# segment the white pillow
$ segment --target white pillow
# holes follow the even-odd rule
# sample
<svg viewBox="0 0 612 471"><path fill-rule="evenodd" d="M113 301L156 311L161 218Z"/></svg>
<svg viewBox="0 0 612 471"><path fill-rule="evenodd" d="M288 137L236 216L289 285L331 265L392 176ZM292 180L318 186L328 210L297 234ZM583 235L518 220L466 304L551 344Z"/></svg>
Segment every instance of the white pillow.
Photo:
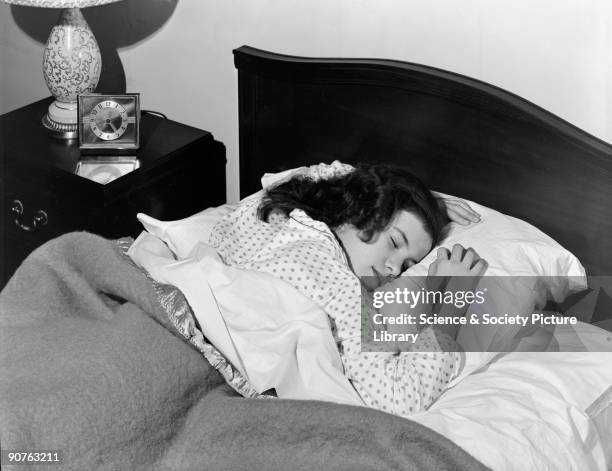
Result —
<svg viewBox="0 0 612 471"><path fill-rule="evenodd" d="M571 277L569 287L564 285L566 280L547 280L548 295L557 301L564 299L569 290L582 285L586 280L585 269L576 257L550 237L529 223L507 215L468 200L464 200L481 216L481 221L467 226L452 223L447 236L439 246L450 248L455 244L460 244L466 247L473 247L480 256L486 259L489 265L486 274L487 276L542 277ZM406 273L415 276L426 276L429 265L437 258L435 249L417 265L410 268ZM444 198L458 198L453 196L435 193Z"/></svg>
<svg viewBox="0 0 612 471"><path fill-rule="evenodd" d="M236 205L227 204L218 207L208 208L187 218L173 221L161 221L142 213L137 214L137 218L142 224L146 231L156 236L165 242L178 260L183 260L189 257L190 253L197 248L200 243L208 243L210 235L216 223L235 209Z"/></svg>

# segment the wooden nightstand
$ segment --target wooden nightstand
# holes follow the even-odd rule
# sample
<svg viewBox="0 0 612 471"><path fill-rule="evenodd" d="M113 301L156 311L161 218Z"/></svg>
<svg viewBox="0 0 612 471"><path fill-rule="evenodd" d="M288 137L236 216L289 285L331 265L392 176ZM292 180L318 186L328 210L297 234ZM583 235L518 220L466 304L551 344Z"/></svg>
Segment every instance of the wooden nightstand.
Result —
<svg viewBox="0 0 612 471"><path fill-rule="evenodd" d="M6 282L18 265L32 250L46 241L63 233L76 230L86 230L111 238L138 235L142 229L135 217L136 213L143 212L160 219L171 220L185 217L208 207L223 204L225 200L225 149L222 143L215 141L210 133L149 114L143 114L141 121L141 144L137 154L140 164L139 168L105 185L75 175L74 171L80 157L78 142L57 140L50 136L40 121L50 102L49 98L0 116L0 289ZM34 218L41 215L43 210L47 220L46 224L35 227ZM18 217L15 208L23 206L23 213Z"/></svg>

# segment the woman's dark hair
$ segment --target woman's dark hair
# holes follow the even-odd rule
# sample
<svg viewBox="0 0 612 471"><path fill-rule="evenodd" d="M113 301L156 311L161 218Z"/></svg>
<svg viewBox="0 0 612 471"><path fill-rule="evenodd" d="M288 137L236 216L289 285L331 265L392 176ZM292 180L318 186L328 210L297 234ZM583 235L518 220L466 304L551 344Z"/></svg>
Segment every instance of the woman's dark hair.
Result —
<svg viewBox="0 0 612 471"><path fill-rule="evenodd" d="M405 210L421 218L425 229L432 238L435 245L442 238L444 226L448 223L447 215L434 196L419 179L403 168L380 164L359 164L354 170L344 175L316 181L306 176L298 176L267 190L258 209L258 216L266 222L271 212L280 211L287 215L294 209L301 209L314 219L323 222L333 229L345 224L351 224L362 233L362 240L367 243L378 233L386 229L398 211Z"/></svg>

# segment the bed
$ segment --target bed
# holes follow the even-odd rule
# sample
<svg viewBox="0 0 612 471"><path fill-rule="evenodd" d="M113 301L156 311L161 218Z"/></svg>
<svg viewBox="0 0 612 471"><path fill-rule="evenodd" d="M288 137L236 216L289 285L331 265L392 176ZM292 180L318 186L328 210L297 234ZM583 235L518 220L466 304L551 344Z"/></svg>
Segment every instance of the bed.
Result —
<svg viewBox="0 0 612 471"><path fill-rule="evenodd" d="M464 375L431 409L406 419L354 405L315 400L277 399L250 389L233 364L201 331L205 327L188 313L195 308L188 287L181 291L139 268L129 256L133 240L109 241L90 234L73 233L46 244L28 257L0 295L0 443L3 451L60 450L63 469L423 469L551 469L607 470L612 464L612 375L609 370L611 333L590 324L582 324L581 339L590 342L586 352L504 354ZM244 46L233 51L239 84L240 170L241 196L260 191L262 175L335 160L354 164L362 160L380 160L408 167L436 191L465 198L535 225L579 258L592 280L604 285L612 266L611 251L612 147L521 98L477 80L425 66L387 60L302 58L275 54ZM186 221L159 225L165 232L154 256L181 252L168 235ZM187 223L213 224L213 213L205 211ZM582 320L598 320L601 304Z"/></svg>

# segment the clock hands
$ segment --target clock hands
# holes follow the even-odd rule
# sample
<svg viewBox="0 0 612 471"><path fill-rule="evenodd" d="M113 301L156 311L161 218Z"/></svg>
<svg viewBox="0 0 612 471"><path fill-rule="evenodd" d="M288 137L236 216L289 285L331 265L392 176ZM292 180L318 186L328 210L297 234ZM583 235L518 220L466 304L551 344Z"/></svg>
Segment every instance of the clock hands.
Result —
<svg viewBox="0 0 612 471"><path fill-rule="evenodd" d="M110 100L106 100L98 104L94 110L98 116L92 122L91 129L100 139L108 141L117 139L123 135L127 127L126 123L128 119L126 109L116 102Z"/></svg>

